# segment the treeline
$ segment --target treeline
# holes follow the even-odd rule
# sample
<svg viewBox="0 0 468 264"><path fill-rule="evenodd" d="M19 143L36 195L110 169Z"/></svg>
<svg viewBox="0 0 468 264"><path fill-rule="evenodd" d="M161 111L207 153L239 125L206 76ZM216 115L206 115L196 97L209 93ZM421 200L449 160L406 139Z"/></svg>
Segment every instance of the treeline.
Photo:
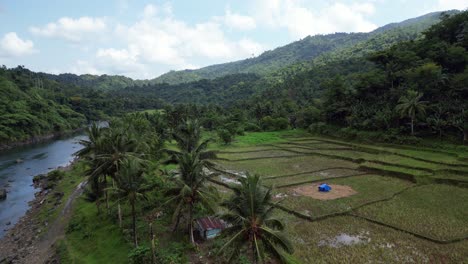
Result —
<svg viewBox="0 0 468 264"><path fill-rule="evenodd" d="M385 141L417 142L419 137L450 137L468 140L468 119L467 115L468 97L468 73L466 67L468 60L467 46L468 34L468 11L452 16L445 16L442 21L425 32L423 39L400 43L386 50L374 53L364 58L354 58L312 67L308 71L294 72L283 72L283 82L267 88L248 102L238 106L243 109L250 109L250 115L260 120L267 117L276 118L288 118L290 127L304 127L316 132L333 134L342 137L366 136Z"/></svg>

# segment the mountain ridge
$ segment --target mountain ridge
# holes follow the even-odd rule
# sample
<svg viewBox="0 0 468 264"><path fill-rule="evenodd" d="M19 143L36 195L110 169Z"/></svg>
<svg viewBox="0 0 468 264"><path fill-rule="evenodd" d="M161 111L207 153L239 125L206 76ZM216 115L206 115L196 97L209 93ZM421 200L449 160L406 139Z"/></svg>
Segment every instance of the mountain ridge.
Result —
<svg viewBox="0 0 468 264"><path fill-rule="evenodd" d="M394 23L387 24L368 33L338 33L309 36L280 47L267 51L256 57L231 62L216 64L192 70L188 69L176 71L172 70L153 79L137 80L121 75L95 75L87 74L79 75L68 73L64 73L57 75L45 73L41 73L43 77L60 82L64 82L86 88L91 88L99 90L118 90L132 86L141 86L147 84L167 83L174 84L187 83L204 79L213 79L232 74L252 74L263 76L270 74L276 74L283 69L289 68L293 70L310 67L312 63L324 64L342 57L352 57L361 56L390 47L398 42L412 40L418 38L424 30L440 21L440 15L444 13L453 14L459 12L458 10L450 10L430 13L421 16Z"/></svg>

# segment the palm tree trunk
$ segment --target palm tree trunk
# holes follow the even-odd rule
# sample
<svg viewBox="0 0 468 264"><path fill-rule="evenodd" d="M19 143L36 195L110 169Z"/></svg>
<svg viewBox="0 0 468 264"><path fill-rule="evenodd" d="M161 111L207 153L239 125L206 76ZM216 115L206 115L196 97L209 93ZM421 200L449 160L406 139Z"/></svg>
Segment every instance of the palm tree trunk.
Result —
<svg viewBox="0 0 468 264"><path fill-rule="evenodd" d="M176 218L176 223L174 224L172 232L175 232L177 229L179 225L180 221L180 216L181 218L180 212L179 212Z"/></svg>
<svg viewBox="0 0 468 264"><path fill-rule="evenodd" d="M188 223L189 230L190 240L193 245L195 245L195 243L193 233L193 218L192 220L193 216L193 205L194 204L190 203L189 212L189 225Z"/></svg>
<svg viewBox="0 0 468 264"><path fill-rule="evenodd" d="M132 209L132 224L134 240L134 246L137 247L138 245L137 238L136 223L136 219L135 204L133 201L131 205Z"/></svg>
<svg viewBox="0 0 468 264"><path fill-rule="evenodd" d="M411 117L411 135L415 136L414 135L414 119L415 118Z"/></svg>
<svg viewBox="0 0 468 264"><path fill-rule="evenodd" d="M122 228L122 215L120 202L118 202L118 215L119 223L119 227Z"/></svg>
<svg viewBox="0 0 468 264"><path fill-rule="evenodd" d="M107 176L105 176L104 179L105 194L106 206L107 212L109 215L109 201L108 197L107 182Z"/></svg>
<svg viewBox="0 0 468 264"><path fill-rule="evenodd" d="M122 228L122 215L120 201L118 201L118 213L119 227ZM112 185L114 189L115 187L115 181L116 180L112 179Z"/></svg>
<svg viewBox="0 0 468 264"><path fill-rule="evenodd" d="M95 205L96 203L97 210L97 214L100 215L101 214L101 210L100 205L99 196L96 200Z"/></svg>
<svg viewBox="0 0 468 264"><path fill-rule="evenodd" d="M257 262L255 251L255 248L253 240L251 242L251 253L252 263L256 264Z"/></svg>
<svg viewBox="0 0 468 264"><path fill-rule="evenodd" d="M151 255L152 260L152 264L154 264L156 263L155 248L155 235L154 235L152 223L149 224L150 230L150 235L151 247L152 257Z"/></svg>

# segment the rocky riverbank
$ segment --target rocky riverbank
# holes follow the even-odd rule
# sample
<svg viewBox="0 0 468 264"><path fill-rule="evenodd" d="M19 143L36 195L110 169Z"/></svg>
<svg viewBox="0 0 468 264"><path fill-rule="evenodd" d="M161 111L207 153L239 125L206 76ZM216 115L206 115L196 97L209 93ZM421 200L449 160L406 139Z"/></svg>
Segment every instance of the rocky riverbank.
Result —
<svg viewBox="0 0 468 264"><path fill-rule="evenodd" d="M39 175L34 178L34 185L40 190L35 195L35 199L29 203L30 208L23 217L19 220L17 224L7 231L5 235L0 241L0 263L32 263L26 259L31 259L32 255L36 254L47 233L46 230L52 228L51 224L46 221L41 221L40 215L45 204L52 204L50 211L57 210L57 208L62 202L64 193L56 191L51 187L55 185L52 178L45 175ZM72 163L70 166L57 168L64 171L71 169Z"/></svg>

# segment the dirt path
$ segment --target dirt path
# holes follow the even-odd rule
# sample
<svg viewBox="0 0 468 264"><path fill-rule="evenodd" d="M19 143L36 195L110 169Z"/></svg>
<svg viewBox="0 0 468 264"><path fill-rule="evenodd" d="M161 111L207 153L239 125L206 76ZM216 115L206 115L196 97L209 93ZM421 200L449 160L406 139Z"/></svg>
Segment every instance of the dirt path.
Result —
<svg viewBox="0 0 468 264"><path fill-rule="evenodd" d="M53 246L58 240L64 238L65 234L65 229L71 217L72 213L72 207L76 199L83 193L86 181L80 183L69 197L66 202L62 210L57 218L51 225L47 232L38 243L34 251L28 256L24 259L24 263L26 264L47 263L51 257L55 255Z"/></svg>
<svg viewBox="0 0 468 264"><path fill-rule="evenodd" d="M66 201L62 210L54 221L48 225L48 231L42 236L36 235L43 228L43 224L38 222L37 219L43 201L50 199L51 193L44 195L38 195L34 201L31 209L0 242L0 264L7 263L16 263L35 264L50 263L52 258L55 254L53 246L59 239L64 238L66 227L72 215L74 201L83 193L86 181L80 183Z"/></svg>

